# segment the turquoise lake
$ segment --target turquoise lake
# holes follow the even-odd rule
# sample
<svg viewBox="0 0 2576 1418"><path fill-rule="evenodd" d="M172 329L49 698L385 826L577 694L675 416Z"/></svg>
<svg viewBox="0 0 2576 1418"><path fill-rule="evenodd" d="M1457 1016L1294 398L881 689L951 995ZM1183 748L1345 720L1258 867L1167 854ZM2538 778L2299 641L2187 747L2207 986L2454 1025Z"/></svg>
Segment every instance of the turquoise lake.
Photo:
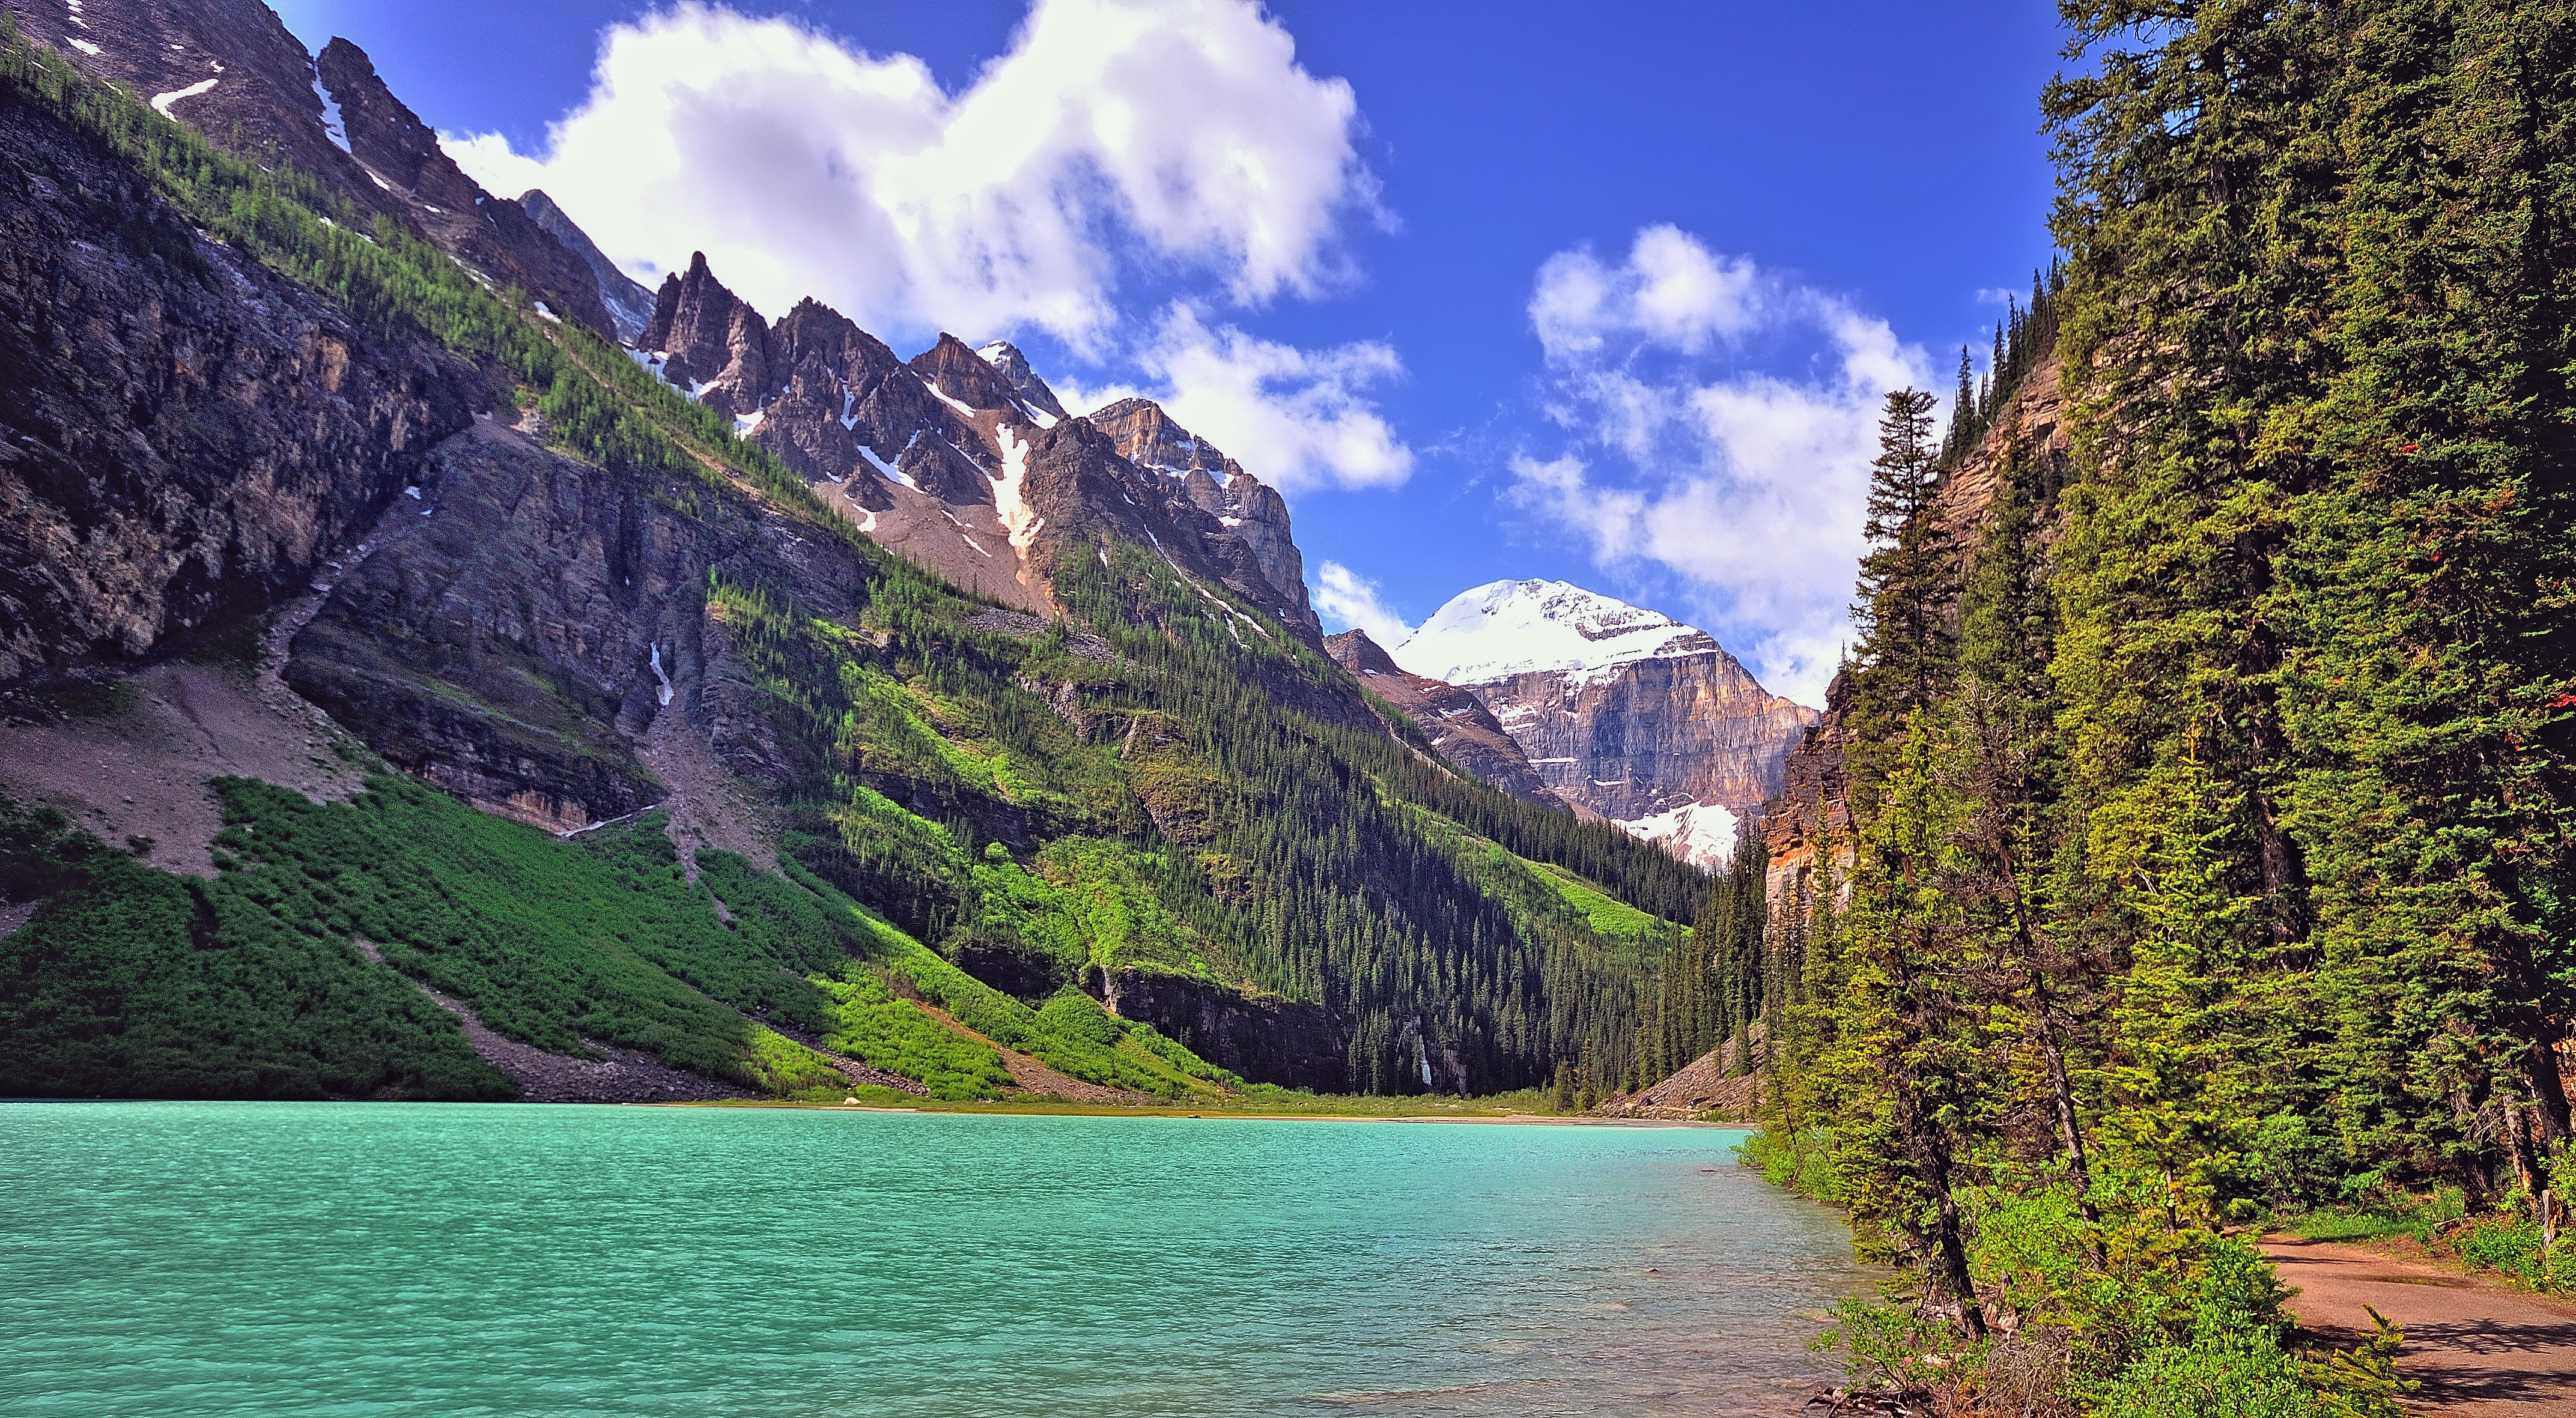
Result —
<svg viewBox="0 0 2576 1418"><path fill-rule="evenodd" d="M0 1412L12 1414L397 1415L762 1415L1779 1414L1839 1366L1806 1348L1831 1297L1868 1286L1833 1215L1772 1190L1733 1159L1739 1134L1714 1130L492 1105L0 1103Z"/></svg>

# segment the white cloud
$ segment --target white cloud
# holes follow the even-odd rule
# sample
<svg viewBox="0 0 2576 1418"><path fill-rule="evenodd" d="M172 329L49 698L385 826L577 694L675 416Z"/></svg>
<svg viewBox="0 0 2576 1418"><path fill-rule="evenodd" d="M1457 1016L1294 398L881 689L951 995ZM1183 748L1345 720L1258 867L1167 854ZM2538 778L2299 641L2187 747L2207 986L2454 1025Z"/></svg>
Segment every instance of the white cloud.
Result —
<svg viewBox="0 0 2576 1418"><path fill-rule="evenodd" d="M1310 600L1319 617L1334 629L1362 629L1382 648L1392 648L1411 636L1415 628L1379 600L1380 583L1366 579L1339 563L1328 560L1323 562Z"/></svg>
<svg viewBox="0 0 2576 1418"><path fill-rule="evenodd" d="M1339 275L1337 233L1345 216L1375 212L1374 185L1352 146L1358 110L1349 84L1301 69L1290 34L1250 0L1036 0L1010 47L960 93L947 94L917 57L871 55L794 21L688 2L606 30L587 102L552 127L543 154L519 154L494 133L445 139L462 167L497 192L543 186L616 261L643 274L676 267L702 249L725 282L772 316L810 294L886 332L1046 330L1088 349L1116 322L1111 296L1125 264L1191 274L1238 304L1318 291Z"/></svg>
<svg viewBox="0 0 2576 1418"><path fill-rule="evenodd" d="M1878 408L1887 389L1933 384L1924 352L1899 343L1889 326L1839 299L1762 271L1748 259L1718 257L1673 227L1641 231L1626 261L1610 267L1587 252L1559 253L1540 268L1529 310L1551 367L1551 414L1579 445L1555 458L1515 457L1509 496L1527 512L1579 539L1603 568L1628 573L1661 569L1682 581L1700 619L1774 691L1818 704L1844 641ZM1775 372L1779 347L1802 348L1808 356L1795 376Z"/></svg>
<svg viewBox="0 0 2576 1418"><path fill-rule="evenodd" d="M1148 378L1148 388L1119 385L1093 391L1058 385L1068 407L1087 411L1129 394L1155 398L1178 423L1213 443L1254 475L1288 493L1326 486L1361 488L1400 485L1411 473L1414 454L1377 411L1371 397L1376 388L1402 377L1402 363L1393 348L1372 340L1316 351L1258 338L1230 325L1210 328L1199 310L1178 302L1166 309L1149 339L1125 358Z"/></svg>
<svg viewBox="0 0 2576 1418"><path fill-rule="evenodd" d="M1550 360L1574 359L1597 352L1611 339L1624 336L1648 340L1687 353L1700 353L1713 338L1735 336L1754 328L1765 316L1772 288L1748 258L1719 258L1675 226L1661 224L1639 231L1626 264L1609 269L1587 250L1557 253L1542 264L1529 310Z"/></svg>

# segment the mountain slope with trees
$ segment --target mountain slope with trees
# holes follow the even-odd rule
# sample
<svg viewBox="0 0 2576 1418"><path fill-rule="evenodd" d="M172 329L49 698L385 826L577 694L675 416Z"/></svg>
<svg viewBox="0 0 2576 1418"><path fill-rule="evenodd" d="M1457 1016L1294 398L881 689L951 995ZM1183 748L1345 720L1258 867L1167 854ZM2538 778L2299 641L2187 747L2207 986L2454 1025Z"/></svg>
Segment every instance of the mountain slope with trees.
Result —
<svg viewBox="0 0 2576 1418"><path fill-rule="evenodd" d="M628 1049L753 1092L838 1095L874 1070L967 1097L1000 1085L985 1039L1127 1096L1191 1097L1262 1077L1355 1091L1493 1091L1547 1080L1567 1060L1608 1078L1631 1072L1640 1006L1666 935L1697 908L1706 878L1612 828L1493 790L1445 763L1257 595L1113 509L1086 521L1075 499L1142 479L1097 429L1066 419L1024 445L1029 497L1063 497L1035 554L1052 620L973 597L873 543L829 477L801 472L620 350L300 174L232 154L12 34L0 61L0 120L31 136L7 163L75 163L136 181L132 202L74 209L132 280L226 297L217 263L244 263L317 296L341 323L303 351L316 369L405 360L450 401L428 434L350 494L354 505L282 566L235 574L131 645L7 628L29 651L11 702L31 722L91 712L112 730L136 697L125 676L175 652L221 658L267 610L286 645L278 683L329 708L328 743L365 768L396 767L498 815L383 774L340 803L224 779L209 877L158 868L31 804L12 811L0 873L20 928L0 943L0 1091L120 1094L494 1096L509 1092L420 988L507 1040L560 1056ZM80 432L28 419L1 472L82 463ZM89 287L48 281L75 242L18 250L15 277L73 299ZM244 498L243 487L145 470L161 504ZM88 551L29 547L27 564L60 569ZM65 484L37 479L11 494L53 508ZM212 396L188 385L163 396L182 415Z"/></svg>

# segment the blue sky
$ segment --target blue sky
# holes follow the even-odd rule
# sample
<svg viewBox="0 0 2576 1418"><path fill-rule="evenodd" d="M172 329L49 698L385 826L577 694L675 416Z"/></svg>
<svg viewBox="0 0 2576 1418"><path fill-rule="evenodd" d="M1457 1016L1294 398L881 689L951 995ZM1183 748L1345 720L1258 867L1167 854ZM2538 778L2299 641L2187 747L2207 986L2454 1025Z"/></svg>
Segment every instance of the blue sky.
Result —
<svg viewBox="0 0 2576 1418"><path fill-rule="evenodd" d="M611 0L495 5L417 0L283 0L278 9L310 47L345 33L491 186L541 182L643 278L706 245L719 273L775 317L794 294L816 293L910 353L943 326L969 338L1014 337L1060 389L1151 393L1288 496L1327 624L1370 623L1390 640L1464 588L1505 577L1561 578L1664 610L1712 630L1774 688L1816 702L1843 631L1871 406L1885 385L1915 378L1946 392L1960 342L1983 348L2002 299L2047 260L2050 181L2035 95L2060 60L2046 0L1923 5L1279 3L1257 10L1239 0L752 4L683 14Z"/></svg>

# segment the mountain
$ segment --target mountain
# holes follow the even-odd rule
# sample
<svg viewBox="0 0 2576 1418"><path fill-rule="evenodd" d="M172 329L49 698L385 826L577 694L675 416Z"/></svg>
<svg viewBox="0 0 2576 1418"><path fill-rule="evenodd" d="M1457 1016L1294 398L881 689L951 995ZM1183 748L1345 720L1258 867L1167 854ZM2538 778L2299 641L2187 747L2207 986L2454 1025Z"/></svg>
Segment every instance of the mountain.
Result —
<svg viewBox="0 0 2576 1418"><path fill-rule="evenodd" d="M1467 777L1327 655L1302 598L1273 575L1298 563L1277 495L1146 405L1071 417L1014 350L944 337L911 359L812 300L769 322L727 291L702 257L665 281L633 350L565 306L517 302L425 208L447 178L356 140L408 111L370 96L349 52L321 66L355 154L329 140L322 98L277 78L233 90L244 135L269 122L386 196L372 214L276 148L188 128L193 100L300 49L224 2L184 9L91 0L0 51L0 567L0 1093L216 1096L977 1098L1017 1089L1112 1101L1216 1099L1259 1084L1382 1092L1483 1091L1632 1071L1646 980L1706 889L1701 875L1608 827ZM157 107L89 75L89 58L149 74L156 57L49 47L65 32L190 45L218 86Z"/></svg>
<svg viewBox="0 0 2576 1418"><path fill-rule="evenodd" d="M535 223L583 261L597 280L600 297L619 341L631 344L640 337L654 312L653 293L621 271L544 191L531 188L518 199L521 207Z"/></svg>
<svg viewBox="0 0 2576 1418"><path fill-rule="evenodd" d="M1267 580L1292 610L1294 620L1321 634L1308 602L1301 554L1294 543L1284 500L1212 445L1176 423L1154 401L1129 397L1090 413L1088 421L1110 435L1121 456L1142 469L1163 475L1173 485L1165 489L1166 498L1196 507L1210 516L1247 547Z"/></svg>
<svg viewBox="0 0 2576 1418"><path fill-rule="evenodd" d="M388 91L363 49L341 38L311 56L259 0L0 0L21 31L79 66L147 98L152 107L267 163L289 165L347 208L340 216L363 231L384 220L406 235L429 241L499 287L517 287L563 317L604 335L613 331L595 274L516 202L490 195L466 177L438 145L436 134Z"/></svg>
<svg viewBox="0 0 2576 1418"><path fill-rule="evenodd" d="M637 349L648 370L829 491L870 537L972 592L1042 616L1060 612L1044 567L1061 550L1105 533L1147 545L1185 579L1234 591L1311 643L1321 637L1307 603L1286 507L1276 494L1233 465L1223 489L1198 467L1182 472L1126 456L1169 456L1164 444L1137 444L1134 430L1170 427L1150 402L1129 399L1088 419L1072 419L1014 346L995 342L980 353L948 334L908 363L839 313L809 298L772 324L722 285L699 253L685 272L667 276Z"/></svg>
<svg viewBox="0 0 2576 1418"><path fill-rule="evenodd" d="M1363 687L1412 719L1426 736L1431 747L1479 779L1529 802L1562 805L1503 727L1470 691L1403 671L1365 631L1356 629L1328 637L1324 644L1336 663L1356 678Z"/></svg>
<svg viewBox="0 0 2576 1418"><path fill-rule="evenodd" d="M1499 581L1460 593L1389 654L1414 676L1464 687L1493 714L1555 796L1708 868L1725 860L1738 824L1780 787L1786 755L1819 715L1766 690L1710 636L1669 618L1562 582Z"/></svg>

